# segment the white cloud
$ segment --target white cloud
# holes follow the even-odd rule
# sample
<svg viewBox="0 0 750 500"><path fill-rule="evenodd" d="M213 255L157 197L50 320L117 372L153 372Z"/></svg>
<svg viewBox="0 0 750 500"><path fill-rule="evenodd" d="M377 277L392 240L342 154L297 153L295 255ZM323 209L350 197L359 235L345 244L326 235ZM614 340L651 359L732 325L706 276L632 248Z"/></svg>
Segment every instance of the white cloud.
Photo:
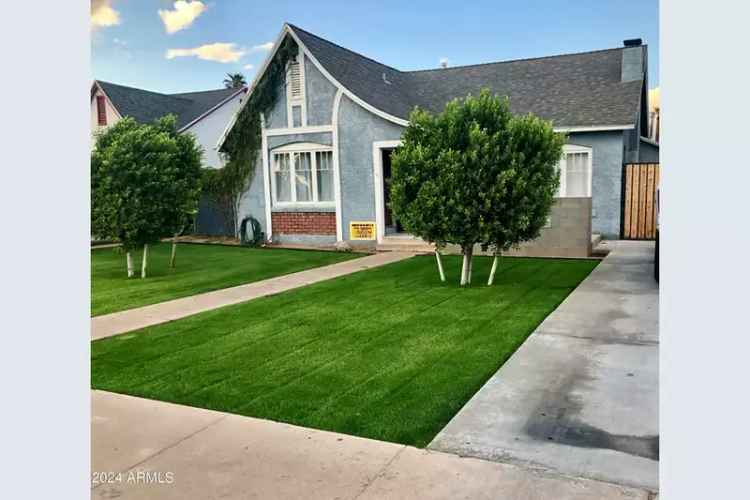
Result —
<svg viewBox="0 0 750 500"><path fill-rule="evenodd" d="M439 60L439 65L442 67L447 67L449 64L449 59L446 57L441 57Z"/></svg>
<svg viewBox="0 0 750 500"><path fill-rule="evenodd" d="M273 42L267 42L262 44L253 46L251 49L251 52L265 52L269 51L273 48L274 44Z"/></svg>
<svg viewBox="0 0 750 500"><path fill-rule="evenodd" d="M194 48L188 48L168 49L166 55L166 59L172 59L178 57L186 57L195 56L202 60L215 61L224 63L237 62L247 52L237 47L235 43L215 43L211 44L207 44Z"/></svg>
<svg viewBox="0 0 750 500"><path fill-rule="evenodd" d="M201 15L207 8L205 4L198 0L192 1L178 0L173 3L174 10L158 10L158 13L165 27L167 33L171 34L189 27L197 17Z"/></svg>
<svg viewBox="0 0 750 500"><path fill-rule="evenodd" d="M119 12L112 7L112 0L91 0L90 21L91 30L99 28L112 26L120 24Z"/></svg>
<svg viewBox="0 0 750 500"><path fill-rule="evenodd" d="M243 69L250 70L254 68L254 65L250 64L247 64L243 66Z"/></svg>

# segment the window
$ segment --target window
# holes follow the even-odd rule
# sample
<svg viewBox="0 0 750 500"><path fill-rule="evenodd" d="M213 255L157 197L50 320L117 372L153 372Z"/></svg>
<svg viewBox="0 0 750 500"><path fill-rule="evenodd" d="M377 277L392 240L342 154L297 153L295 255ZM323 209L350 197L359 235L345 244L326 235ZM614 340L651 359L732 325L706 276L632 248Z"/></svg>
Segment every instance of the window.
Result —
<svg viewBox="0 0 750 500"><path fill-rule="evenodd" d="M334 201L332 149L328 146L310 143L294 144L277 149L272 152L272 192L274 196L273 202L275 205L294 204L308 205L312 204L325 205L332 205Z"/></svg>
<svg viewBox="0 0 750 500"><path fill-rule="evenodd" d="M563 156L559 164L560 172L560 183L558 193L558 197L591 197L591 191L592 157L591 148L581 146L567 145L563 147Z"/></svg>
<svg viewBox="0 0 750 500"><path fill-rule="evenodd" d="M296 201L301 202L306 202L313 201L312 180L312 165L310 152L301 152L299 153L291 153L295 167L295 181Z"/></svg>
<svg viewBox="0 0 750 500"><path fill-rule="evenodd" d="M317 197L318 201L334 201L333 188L332 151L320 151L316 153L316 169Z"/></svg>
<svg viewBox="0 0 750 500"><path fill-rule="evenodd" d="M287 64L286 79L287 109L287 126L290 128L306 126L305 82L304 57L301 53Z"/></svg>
<svg viewBox="0 0 750 500"><path fill-rule="evenodd" d="M284 202L292 202L291 191L290 159L288 154L276 154L274 157L274 177L276 190L275 191L275 197L277 201Z"/></svg>
<svg viewBox="0 0 750 500"><path fill-rule="evenodd" d="M289 82L290 98L293 100L297 100L302 98L302 79L300 67L300 63L298 61L294 61L289 64L289 69L288 73L289 77Z"/></svg>
<svg viewBox="0 0 750 500"><path fill-rule="evenodd" d="M103 126L107 126L105 97L101 95L97 95L96 98L97 113L98 121L98 125Z"/></svg>

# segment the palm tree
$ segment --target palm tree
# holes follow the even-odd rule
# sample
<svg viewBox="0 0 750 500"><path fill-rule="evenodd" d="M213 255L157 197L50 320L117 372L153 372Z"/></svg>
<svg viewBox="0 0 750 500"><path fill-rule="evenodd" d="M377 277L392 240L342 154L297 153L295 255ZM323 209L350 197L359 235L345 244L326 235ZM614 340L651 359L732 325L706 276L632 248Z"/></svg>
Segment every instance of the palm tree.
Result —
<svg viewBox="0 0 750 500"><path fill-rule="evenodd" d="M240 73L235 73L233 74L227 73L227 78L225 78L223 82L226 88L238 88L242 87L246 85L246 81L244 76Z"/></svg>

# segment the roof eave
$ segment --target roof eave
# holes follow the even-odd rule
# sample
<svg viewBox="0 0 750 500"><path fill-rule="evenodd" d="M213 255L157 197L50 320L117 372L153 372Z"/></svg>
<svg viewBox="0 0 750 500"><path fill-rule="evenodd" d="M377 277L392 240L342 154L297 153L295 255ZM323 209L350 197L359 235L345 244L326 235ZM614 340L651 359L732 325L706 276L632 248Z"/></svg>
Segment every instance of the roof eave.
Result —
<svg viewBox="0 0 750 500"><path fill-rule="evenodd" d="M554 132L598 132L613 131L634 129L635 124L620 124L616 125L595 125L573 126L565 126L553 127Z"/></svg>
<svg viewBox="0 0 750 500"><path fill-rule="evenodd" d="M178 128L178 132L181 133L185 131L203 119L208 116L221 107L233 99L239 94L247 90L246 86L237 90L238 91L231 94L227 97L203 113L179 129Z"/></svg>

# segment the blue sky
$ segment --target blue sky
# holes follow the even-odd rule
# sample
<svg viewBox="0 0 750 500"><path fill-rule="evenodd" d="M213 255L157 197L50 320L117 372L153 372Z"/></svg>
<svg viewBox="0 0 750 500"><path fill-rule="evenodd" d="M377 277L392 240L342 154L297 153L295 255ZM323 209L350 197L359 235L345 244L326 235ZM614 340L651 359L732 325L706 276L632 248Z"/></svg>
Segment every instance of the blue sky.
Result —
<svg viewBox="0 0 750 500"><path fill-rule="evenodd" d="M446 58L451 66L601 49L621 46L623 39L641 37L649 46L649 88L658 87L658 0L500 1L446 2L438 1L301 1L179 0L92 0L92 78L168 93L220 88L226 72L242 72L250 82L267 54L267 43L275 40L284 22L288 21L338 44L400 69L438 68L441 59Z"/></svg>

